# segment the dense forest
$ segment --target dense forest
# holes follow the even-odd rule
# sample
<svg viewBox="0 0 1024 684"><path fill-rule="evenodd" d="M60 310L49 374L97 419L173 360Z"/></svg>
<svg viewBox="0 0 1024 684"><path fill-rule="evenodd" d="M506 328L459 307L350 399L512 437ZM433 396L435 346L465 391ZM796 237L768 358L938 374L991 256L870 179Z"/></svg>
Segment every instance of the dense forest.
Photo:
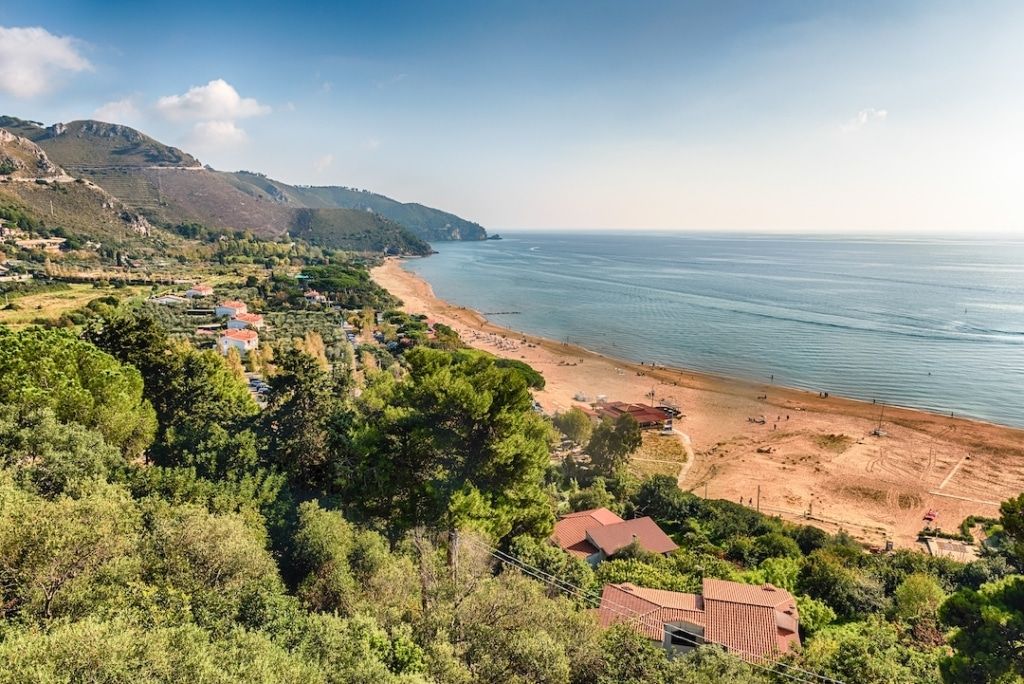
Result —
<svg viewBox="0 0 1024 684"><path fill-rule="evenodd" d="M78 313L71 326L0 329L0 664L0 682L437 682L664 683L829 681L856 682L1015 682L1024 675L1024 498L1005 502L981 559L964 564L907 550L871 555L850 537L782 521L731 502L703 499L679 489L673 477L635 478L627 466L640 437L634 421L596 424L575 411L549 418L536 411L531 392L544 378L531 368L463 348L454 332L400 312L371 315L394 304L354 263L309 266L299 275L349 308L359 328L385 345L326 355L311 342L282 339L257 361L270 386L263 405L254 401L240 360L194 345L145 307L111 298ZM797 597L803 648L775 662L749 661L710 645L674 657L625 626L601 629L592 610L604 584L628 581L643 587L693 592L706 576L783 587ZM631 548L594 568L547 542L558 514L604 506L624 516L650 515L681 547L665 557ZM283 313L304 306L295 277L273 274L238 285L240 295ZM561 439L574 443L586 457L551 458Z"/></svg>

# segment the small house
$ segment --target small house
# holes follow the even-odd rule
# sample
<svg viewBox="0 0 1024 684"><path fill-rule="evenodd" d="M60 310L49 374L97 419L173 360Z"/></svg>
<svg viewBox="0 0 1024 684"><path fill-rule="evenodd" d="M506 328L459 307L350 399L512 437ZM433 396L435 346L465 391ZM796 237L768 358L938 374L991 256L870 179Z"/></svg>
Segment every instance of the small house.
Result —
<svg viewBox="0 0 1024 684"><path fill-rule="evenodd" d="M171 306L184 304L188 302L187 298L172 294L163 294L165 295L155 296L149 300L157 304Z"/></svg>
<svg viewBox="0 0 1024 684"><path fill-rule="evenodd" d="M214 291L211 286L203 284L198 284L193 286L188 290L186 291L185 296L189 298L199 298L211 296L213 295Z"/></svg>
<svg viewBox="0 0 1024 684"><path fill-rule="evenodd" d="M247 313L247 307L245 303L237 300L227 300L219 303L215 309L216 316L234 318L243 313Z"/></svg>
<svg viewBox="0 0 1024 684"><path fill-rule="evenodd" d="M264 326L264 320L262 315L253 313L246 312L240 313L227 321L227 329L240 329L251 328L259 330Z"/></svg>
<svg viewBox="0 0 1024 684"><path fill-rule="evenodd" d="M218 347L221 353L226 355L231 348L235 348L241 354L258 348L258 335L255 331L247 329L234 329L225 331L218 340Z"/></svg>
<svg viewBox="0 0 1024 684"><path fill-rule="evenodd" d="M798 630L799 615L794 597L787 591L769 584L753 585L705 577L702 583L702 593L694 594L644 588L628 583L605 585L597 617L602 626L624 623L643 636L671 651L686 652L705 644L716 644L750 662L758 662L788 653L800 645Z"/></svg>
<svg viewBox="0 0 1024 684"><path fill-rule="evenodd" d="M647 552L665 555L679 548L649 516L625 521L606 507L573 513L565 516L556 522L551 539L553 543L572 555L584 559L593 566L611 557L635 542Z"/></svg>

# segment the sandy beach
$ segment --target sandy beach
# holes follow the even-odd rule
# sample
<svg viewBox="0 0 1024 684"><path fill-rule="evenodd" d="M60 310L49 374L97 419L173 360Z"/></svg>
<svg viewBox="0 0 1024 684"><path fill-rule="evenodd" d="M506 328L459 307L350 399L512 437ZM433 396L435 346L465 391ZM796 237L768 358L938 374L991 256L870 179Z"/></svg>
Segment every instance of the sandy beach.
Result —
<svg viewBox="0 0 1024 684"><path fill-rule="evenodd" d="M543 373L547 387L535 395L547 412L561 411L579 403L573 398L583 394L590 403L603 394L609 401L668 402L680 407L685 415L676 425L692 446L694 457L680 473L680 486L700 495L759 505L761 511L815 524L831 531L841 528L871 544L882 545L887 537L900 547L914 546L926 511L937 511L936 525L952 532L967 515L998 516L998 502L1024 491L1024 430L886 405L882 422L883 437L872 434L879 424L881 405L715 376L690 370L647 366L607 357L571 345L532 336L493 325L477 312L438 300L427 282L403 269L399 259L389 259L371 272L374 280L404 302L404 311L424 314L455 329L467 344L504 357L522 360Z"/></svg>

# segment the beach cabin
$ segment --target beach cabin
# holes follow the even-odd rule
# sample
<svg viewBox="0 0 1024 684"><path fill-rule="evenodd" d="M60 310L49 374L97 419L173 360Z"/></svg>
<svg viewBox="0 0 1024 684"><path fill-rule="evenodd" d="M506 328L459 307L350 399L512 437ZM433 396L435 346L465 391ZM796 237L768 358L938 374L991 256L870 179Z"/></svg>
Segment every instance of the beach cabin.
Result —
<svg viewBox="0 0 1024 684"><path fill-rule="evenodd" d="M241 354L258 348L258 335L255 331L247 329L235 329L228 330L218 339L218 346L222 354L226 355L230 349L234 348Z"/></svg>
<svg viewBox="0 0 1024 684"><path fill-rule="evenodd" d="M228 300L220 302L215 309L215 316L234 318L243 313L247 313L247 305L241 301L235 300Z"/></svg>
<svg viewBox="0 0 1024 684"><path fill-rule="evenodd" d="M648 429L663 428L671 418L670 414L663 409L643 404L629 404L617 401L598 405L595 410L603 418L608 418L614 421L623 415L631 415L637 422L641 428Z"/></svg>

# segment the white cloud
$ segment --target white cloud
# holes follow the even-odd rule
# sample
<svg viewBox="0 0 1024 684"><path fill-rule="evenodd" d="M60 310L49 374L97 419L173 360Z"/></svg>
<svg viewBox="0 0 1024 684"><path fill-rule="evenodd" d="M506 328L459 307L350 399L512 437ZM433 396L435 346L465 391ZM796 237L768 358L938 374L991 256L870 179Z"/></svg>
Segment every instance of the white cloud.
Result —
<svg viewBox="0 0 1024 684"><path fill-rule="evenodd" d="M126 125L135 125L141 120L141 112L131 97L109 102L96 109L93 114L93 118L105 122Z"/></svg>
<svg viewBox="0 0 1024 684"><path fill-rule="evenodd" d="M62 72L76 73L92 69L90 62L79 53L79 41L71 37L54 35L40 27L23 28L17 27L0 27L0 90L18 98L31 98L50 90Z"/></svg>
<svg viewBox="0 0 1024 684"><path fill-rule="evenodd" d="M334 161L334 154L325 154L317 160L315 164L315 168L317 172L322 172L332 165Z"/></svg>
<svg viewBox="0 0 1024 684"><path fill-rule="evenodd" d="M858 112L857 115L840 128L845 132L853 132L861 129L873 122L880 122L886 120L888 115L888 111L884 109L867 108Z"/></svg>
<svg viewBox="0 0 1024 684"><path fill-rule="evenodd" d="M270 107L259 103L255 98L242 98L235 88L222 79L214 79L205 85L192 87L185 94L165 96L158 99L156 109L171 120L187 120L218 121L223 122L267 114L271 111Z"/></svg>
<svg viewBox="0 0 1024 684"><path fill-rule="evenodd" d="M248 137L245 131L237 126L233 121L225 120L211 120L199 122L194 125L190 139L190 143L198 147L207 149L212 148L222 148L235 146L246 142Z"/></svg>

